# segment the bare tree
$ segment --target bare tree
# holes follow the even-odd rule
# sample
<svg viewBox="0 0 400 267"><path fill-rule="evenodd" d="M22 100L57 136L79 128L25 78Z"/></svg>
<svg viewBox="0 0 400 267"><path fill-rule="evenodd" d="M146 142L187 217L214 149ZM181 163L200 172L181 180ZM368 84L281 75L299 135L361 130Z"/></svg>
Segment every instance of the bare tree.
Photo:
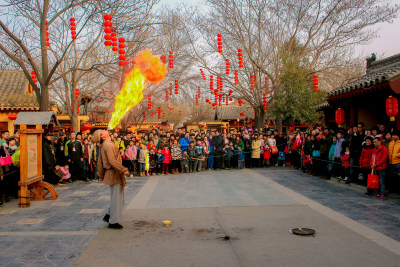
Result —
<svg viewBox="0 0 400 267"><path fill-rule="evenodd" d="M193 57L198 63L200 67L208 70L208 74L221 77L226 88L234 91L234 97L244 99L252 105L255 111L257 128L261 127L265 114L262 105L262 94L266 88L264 80L267 76L271 84L272 97L268 101L273 104L273 94L278 90L282 90L281 81L283 73L281 56L284 45L289 51L291 44L300 45L301 51L297 54L301 58L308 58L307 68L310 69L310 75L334 68L338 65L338 58L346 59L350 57L349 52L352 46L370 40L375 33L367 27L375 24L393 19L400 7L392 5L386 1L364 0L301 0L297 1L277 0L208 0L210 12L193 19L192 27L187 26L192 38ZM217 55L217 33L222 34L223 44L223 55ZM244 68L238 69L238 48L243 49ZM226 77L224 69L225 59L230 59L231 67L231 74ZM239 70L239 84L235 87L232 72ZM254 75L254 87L251 86L250 75ZM282 122L277 118L278 126Z"/></svg>

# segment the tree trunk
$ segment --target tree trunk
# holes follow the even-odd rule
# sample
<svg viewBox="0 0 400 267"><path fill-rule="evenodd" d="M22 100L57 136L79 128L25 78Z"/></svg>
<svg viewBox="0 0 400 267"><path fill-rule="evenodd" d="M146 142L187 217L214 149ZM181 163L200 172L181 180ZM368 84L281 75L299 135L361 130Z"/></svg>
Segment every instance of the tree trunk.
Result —
<svg viewBox="0 0 400 267"><path fill-rule="evenodd" d="M279 132L282 132L282 118L278 116L275 121L275 127L278 131L279 129Z"/></svg>
<svg viewBox="0 0 400 267"><path fill-rule="evenodd" d="M41 94L39 106L40 107L40 111L49 111L49 92L48 87L46 84L45 86L41 86Z"/></svg>
<svg viewBox="0 0 400 267"><path fill-rule="evenodd" d="M79 120L78 122L78 115L75 109L70 115L71 117L70 116L71 121L71 125L73 129L75 132L79 132L80 130L78 124Z"/></svg>
<svg viewBox="0 0 400 267"><path fill-rule="evenodd" d="M256 107L254 108L255 114L255 127L259 130L264 127L265 112L262 108L258 107Z"/></svg>

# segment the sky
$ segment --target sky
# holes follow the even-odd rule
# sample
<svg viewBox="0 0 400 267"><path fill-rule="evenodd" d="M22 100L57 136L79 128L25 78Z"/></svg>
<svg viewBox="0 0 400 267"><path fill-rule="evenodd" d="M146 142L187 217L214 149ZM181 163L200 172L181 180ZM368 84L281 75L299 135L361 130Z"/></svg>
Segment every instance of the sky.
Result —
<svg viewBox="0 0 400 267"><path fill-rule="evenodd" d="M400 18L396 18L392 23L383 23L372 26L374 29L378 30L378 36L366 44L356 46L354 56L357 57L363 57L365 58L371 54L376 53L378 59L389 57L396 54L400 54ZM160 3L161 6L174 6L182 4L189 5L194 5L199 4L203 1L199 0L161 0ZM394 4L399 2L399 0L389 0Z"/></svg>

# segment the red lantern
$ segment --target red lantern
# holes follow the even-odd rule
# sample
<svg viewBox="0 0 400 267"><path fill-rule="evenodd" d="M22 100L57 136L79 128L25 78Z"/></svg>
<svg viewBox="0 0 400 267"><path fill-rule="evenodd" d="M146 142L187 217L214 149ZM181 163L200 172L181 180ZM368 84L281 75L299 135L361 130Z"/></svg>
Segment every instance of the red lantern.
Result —
<svg viewBox="0 0 400 267"><path fill-rule="evenodd" d="M218 47L218 51L221 55L223 51L222 48L222 35L220 34L217 35Z"/></svg>
<svg viewBox="0 0 400 267"><path fill-rule="evenodd" d="M31 72L31 77L34 83L36 84L37 83L37 79L36 75L34 71Z"/></svg>
<svg viewBox="0 0 400 267"><path fill-rule="evenodd" d="M395 117L398 116L398 102L397 98L390 96L386 100L386 115L390 117L390 121L395 121Z"/></svg>
<svg viewBox="0 0 400 267"><path fill-rule="evenodd" d="M13 113L11 114L9 114L8 117L10 120L16 120L17 116L17 114Z"/></svg>
<svg viewBox="0 0 400 267"><path fill-rule="evenodd" d="M244 112L240 112L240 116L245 116Z"/></svg>
<svg viewBox="0 0 400 267"><path fill-rule="evenodd" d="M343 109L339 108L336 110L335 117L336 123L337 123L339 127L345 122L345 114Z"/></svg>
<svg viewBox="0 0 400 267"><path fill-rule="evenodd" d="M242 102L242 100L240 99L238 99L238 105L241 106Z"/></svg>
<svg viewBox="0 0 400 267"><path fill-rule="evenodd" d="M318 82L318 75L314 75L313 78L313 89L314 87L313 91L315 92L318 92L319 85Z"/></svg>
<svg viewBox="0 0 400 267"><path fill-rule="evenodd" d="M174 61L173 56L173 51L169 51L169 68L172 69L173 69L173 65Z"/></svg>

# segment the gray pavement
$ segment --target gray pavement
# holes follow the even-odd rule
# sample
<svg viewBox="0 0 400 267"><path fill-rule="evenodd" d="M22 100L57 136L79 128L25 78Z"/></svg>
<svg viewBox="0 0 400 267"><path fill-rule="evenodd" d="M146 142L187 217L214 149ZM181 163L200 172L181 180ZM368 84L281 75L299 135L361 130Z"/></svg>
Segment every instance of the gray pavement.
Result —
<svg viewBox="0 0 400 267"><path fill-rule="evenodd" d="M32 202L32 208L18 210L16 200L0 209L0 266L199 266L398 266L400 261L400 247L397 230L400 223L400 200L392 199L381 201L365 196L361 188L339 184L306 175L290 168L271 168L250 170L210 171L193 174L160 176L130 179L126 191L126 200L123 219L124 230L109 230L101 220L109 202L109 192L107 187L98 182L85 183L80 182L58 187L60 198L54 201ZM295 227L312 227L318 232L314 237L301 237L290 234L289 230ZM162 220L173 220L169 228L162 225ZM228 235L231 240L223 240Z"/></svg>
<svg viewBox="0 0 400 267"><path fill-rule="evenodd" d="M287 179L305 179L303 174L289 169L269 170L259 170L207 172L175 176L151 177L132 201L127 206L124 212L123 222L125 229L121 231L111 231L103 228L91 242L75 263L76 266L361 266L399 266L400 254L400 246L399 242L287 188L272 180L269 175L288 175ZM317 233L314 237L301 237L290 234L289 230L296 227L308 227L316 229ZM162 220L171 220L172 224L169 228L162 225ZM339 185L334 185L342 190L350 190ZM230 239L224 240L227 235Z"/></svg>

